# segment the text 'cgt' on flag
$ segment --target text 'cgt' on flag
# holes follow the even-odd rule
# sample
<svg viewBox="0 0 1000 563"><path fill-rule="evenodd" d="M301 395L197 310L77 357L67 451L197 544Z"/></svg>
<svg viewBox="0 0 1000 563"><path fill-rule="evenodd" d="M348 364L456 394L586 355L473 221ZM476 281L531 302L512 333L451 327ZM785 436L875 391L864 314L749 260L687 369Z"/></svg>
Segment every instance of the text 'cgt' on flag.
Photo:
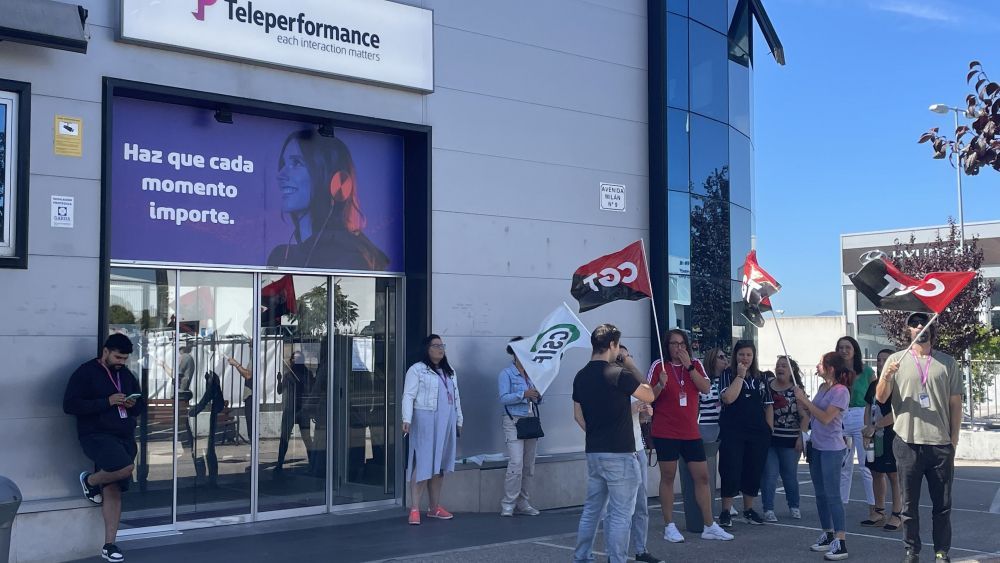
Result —
<svg viewBox="0 0 1000 563"><path fill-rule="evenodd" d="M977 275L975 271L961 272L934 272L927 274L921 281L902 272L891 263L883 258L878 258L868 262L857 272L849 276L854 286L878 308L891 310L942 313L954 299Z"/></svg>
<svg viewBox="0 0 1000 563"><path fill-rule="evenodd" d="M755 250L751 250L745 259L741 290L742 295L745 305L742 315L749 321L760 329L764 326L763 313L771 310L770 296L778 292L782 286L758 264Z"/></svg>
<svg viewBox="0 0 1000 563"><path fill-rule="evenodd" d="M638 300L652 296L644 254L640 240L619 251L598 258L578 268L572 277L571 294L579 303L579 309L581 313L616 300Z"/></svg>

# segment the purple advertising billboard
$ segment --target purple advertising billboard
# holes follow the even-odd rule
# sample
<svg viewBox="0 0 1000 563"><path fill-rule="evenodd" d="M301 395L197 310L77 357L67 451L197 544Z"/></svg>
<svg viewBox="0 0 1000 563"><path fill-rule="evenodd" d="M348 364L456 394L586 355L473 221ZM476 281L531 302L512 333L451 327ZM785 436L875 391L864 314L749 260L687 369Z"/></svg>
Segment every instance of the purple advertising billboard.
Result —
<svg viewBox="0 0 1000 563"><path fill-rule="evenodd" d="M317 125L234 113L231 124L217 122L212 110L120 97L113 98L113 120L110 161L110 256L112 260L176 264L198 264L248 267L403 272L403 239L404 142L401 136L335 127L333 136L319 135Z"/></svg>

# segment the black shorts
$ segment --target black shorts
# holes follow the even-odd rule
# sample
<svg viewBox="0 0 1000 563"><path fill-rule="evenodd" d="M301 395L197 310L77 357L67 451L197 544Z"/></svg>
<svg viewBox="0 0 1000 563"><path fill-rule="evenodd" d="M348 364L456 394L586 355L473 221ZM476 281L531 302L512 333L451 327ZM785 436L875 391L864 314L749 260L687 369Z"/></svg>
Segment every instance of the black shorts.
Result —
<svg viewBox="0 0 1000 563"><path fill-rule="evenodd" d="M134 439L110 434L91 434L80 437L80 442L85 455L94 462L95 472L103 470L109 472L117 471L133 464L138 450ZM123 492L128 490L132 476L117 482Z"/></svg>
<svg viewBox="0 0 1000 563"><path fill-rule="evenodd" d="M702 439L685 440L653 437L652 441L657 455L657 462L677 461L682 456L686 462L705 462L707 459Z"/></svg>

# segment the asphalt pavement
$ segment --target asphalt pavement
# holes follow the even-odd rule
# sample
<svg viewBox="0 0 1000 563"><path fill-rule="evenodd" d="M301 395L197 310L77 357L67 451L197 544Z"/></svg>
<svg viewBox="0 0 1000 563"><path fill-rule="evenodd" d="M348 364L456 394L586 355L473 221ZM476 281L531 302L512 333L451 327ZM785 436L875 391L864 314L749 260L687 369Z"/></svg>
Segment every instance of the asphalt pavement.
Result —
<svg viewBox="0 0 1000 563"><path fill-rule="evenodd" d="M129 562L164 562L237 561L241 563L287 561L354 563L399 561L416 562L461 562L571 561L580 507L545 511L537 517L500 518L497 514L457 514L452 521L425 520L421 526L407 526L402 508L320 516L194 530L172 535L132 539L119 542ZM658 506L651 508L648 547L653 554L667 561L822 561L822 555L807 550L821 530L806 465L799 465L802 520L791 520L781 488L775 505L779 522L756 527L737 521L730 530L737 538L728 542L701 540L700 535L684 531L681 504L676 502L675 519L687 541L675 545L662 540L662 514ZM960 462L954 483L952 560L1000 562L1000 462ZM902 533L861 527L858 523L867 517L860 476L856 475L847 514L849 561L899 561L903 555ZM922 560L933 561L929 506L921 510L921 536L925 544ZM600 536L595 546L599 561L606 561ZM925 488L921 504L930 505ZM81 561L100 561L99 556Z"/></svg>

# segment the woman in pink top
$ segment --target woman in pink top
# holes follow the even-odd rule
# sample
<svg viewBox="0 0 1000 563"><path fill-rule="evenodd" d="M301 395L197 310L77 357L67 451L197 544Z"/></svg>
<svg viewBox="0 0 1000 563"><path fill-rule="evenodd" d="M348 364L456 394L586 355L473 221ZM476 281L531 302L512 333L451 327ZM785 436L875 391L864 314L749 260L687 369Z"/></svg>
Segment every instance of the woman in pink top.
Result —
<svg viewBox="0 0 1000 563"><path fill-rule="evenodd" d="M817 508L824 531L818 541L809 548L816 552L825 552L824 560L842 560L847 558L845 513L840 491L840 470L847 451L843 430L843 413L848 407L850 399L849 388L856 375L838 352L827 352L816 367L817 373L823 381L814 397L811 401L800 387L795 387L795 395L799 406L807 410L811 418L811 451L808 455L811 478L815 489Z"/></svg>

